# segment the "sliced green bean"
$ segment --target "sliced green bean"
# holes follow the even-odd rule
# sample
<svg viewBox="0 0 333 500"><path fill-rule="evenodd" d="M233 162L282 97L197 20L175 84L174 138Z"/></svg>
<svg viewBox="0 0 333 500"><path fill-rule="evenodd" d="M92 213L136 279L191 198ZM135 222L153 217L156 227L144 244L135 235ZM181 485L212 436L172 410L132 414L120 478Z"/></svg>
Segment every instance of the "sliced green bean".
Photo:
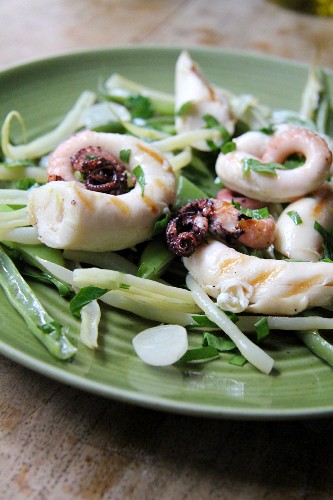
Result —
<svg viewBox="0 0 333 500"><path fill-rule="evenodd" d="M13 262L0 245L0 284L10 302L25 321L30 331L46 348L55 358L62 360L66 360L73 357L76 353L76 349L67 338L62 331L62 325L53 319L46 311L30 287L20 274Z"/></svg>
<svg viewBox="0 0 333 500"><path fill-rule="evenodd" d="M147 245L141 254L138 272L138 276L142 278L151 279L158 279L166 270L169 265L175 257L167 248L163 242L159 240L151 240Z"/></svg>
<svg viewBox="0 0 333 500"><path fill-rule="evenodd" d="M298 336L311 352L324 361L333 368L333 345L320 335L320 333L316 330L309 330L298 333Z"/></svg>

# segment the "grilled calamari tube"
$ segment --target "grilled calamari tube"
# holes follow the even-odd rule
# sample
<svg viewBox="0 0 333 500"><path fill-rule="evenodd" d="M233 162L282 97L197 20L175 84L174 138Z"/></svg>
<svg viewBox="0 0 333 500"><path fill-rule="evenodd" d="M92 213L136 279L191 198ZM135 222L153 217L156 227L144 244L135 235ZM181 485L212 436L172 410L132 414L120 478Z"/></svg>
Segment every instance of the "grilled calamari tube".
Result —
<svg viewBox="0 0 333 500"><path fill-rule="evenodd" d="M30 223L37 228L39 240L49 247L76 250L101 251L125 249L148 239L152 236L156 221L167 212L176 200L176 183L175 176L169 163L161 153L143 141L132 136L85 131L73 136L56 148L49 160L48 174L50 181L43 186L32 189L28 205ZM134 187L128 187L134 179Z"/></svg>
<svg viewBox="0 0 333 500"><path fill-rule="evenodd" d="M331 308L333 304L333 265L328 262L294 262L270 259L261 259L257 257L243 254L217 241L210 241L204 245L198 247L192 256L182 259L185 266L191 274L201 285L208 295L217 299L218 305L224 310L229 310L235 312L245 312L273 315L295 315L309 308L318 307Z"/></svg>

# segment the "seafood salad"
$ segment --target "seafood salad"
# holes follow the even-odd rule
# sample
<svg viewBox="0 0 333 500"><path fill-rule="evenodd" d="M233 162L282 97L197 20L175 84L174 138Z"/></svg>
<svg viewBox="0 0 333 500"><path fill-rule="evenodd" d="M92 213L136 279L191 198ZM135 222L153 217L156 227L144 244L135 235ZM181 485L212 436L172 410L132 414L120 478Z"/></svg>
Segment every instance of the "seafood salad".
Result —
<svg viewBox="0 0 333 500"><path fill-rule="evenodd" d="M316 67L310 68L298 111L269 109L254 96L235 94L220 82L211 82L188 51L179 53L175 66L174 93L162 92L114 73L105 81L99 96L92 89L83 92L56 128L25 143L12 142L13 120L23 124L24 118L15 110L7 114L1 129L0 198L0 284L12 305L23 316L29 330L53 356L64 361L74 358L80 341L87 349L99 349L99 323L105 307L117 308L153 321L154 326L139 333L133 338L133 349L143 362L157 366L186 363L221 362L221 353L229 352L228 362L241 366L248 363L268 375L274 370L274 359L265 351L265 340L272 332L293 331L311 352L333 367L333 348L328 335L333 329L333 112L326 72ZM80 337L74 342L67 337L66 327L51 317L29 285L31 277L57 289L70 311L80 321ZM191 336L202 337L200 348L191 346Z"/></svg>

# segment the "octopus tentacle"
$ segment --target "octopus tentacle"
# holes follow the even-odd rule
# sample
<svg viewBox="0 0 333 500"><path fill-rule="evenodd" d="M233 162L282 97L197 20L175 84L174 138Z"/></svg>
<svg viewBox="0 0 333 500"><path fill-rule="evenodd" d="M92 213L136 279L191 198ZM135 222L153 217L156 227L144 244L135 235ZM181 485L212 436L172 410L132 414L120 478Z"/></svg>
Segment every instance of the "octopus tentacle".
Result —
<svg viewBox="0 0 333 500"><path fill-rule="evenodd" d="M116 195L123 194L128 190L128 185L125 165L119 162L114 156L109 153L104 151L100 147L91 146L81 149L70 158L73 169L82 173L84 177L84 183L86 188L93 191Z"/></svg>
<svg viewBox="0 0 333 500"><path fill-rule="evenodd" d="M229 244L234 244L237 240L241 243L252 248L261 249L269 247L273 243L275 236L275 223L272 217L256 220L238 210L233 204L215 199L199 199L190 202L181 208L169 222L166 232L166 239L169 250L179 256L186 257L192 255L197 247L210 236L212 236Z"/></svg>
<svg viewBox="0 0 333 500"><path fill-rule="evenodd" d="M188 214L184 213L179 214L169 222L166 235L168 247L174 254L181 256L189 256L193 254L197 246L203 242L208 233L208 219L198 213Z"/></svg>

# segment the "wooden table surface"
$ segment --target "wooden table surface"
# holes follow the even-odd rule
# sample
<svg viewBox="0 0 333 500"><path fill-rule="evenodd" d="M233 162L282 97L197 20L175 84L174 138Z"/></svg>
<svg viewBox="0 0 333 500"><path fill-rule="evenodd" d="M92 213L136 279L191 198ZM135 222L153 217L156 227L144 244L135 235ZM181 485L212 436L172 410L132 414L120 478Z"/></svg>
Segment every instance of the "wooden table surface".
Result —
<svg viewBox="0 0 333 500"><path fill-rule="evenodd" d="M215 420L176 415L131 406L85 393L43 377L2 357L0 361L0 499L13 499L183 499L314 499L333 498L333 445L333 420L263 422ZM333 69L333 18L319 18L285 9L264 0L17 0L0 0L0 66L78 49L133 44L154 44L209 45L272 54L310 63L318 53L321 64Z"/></svg>

